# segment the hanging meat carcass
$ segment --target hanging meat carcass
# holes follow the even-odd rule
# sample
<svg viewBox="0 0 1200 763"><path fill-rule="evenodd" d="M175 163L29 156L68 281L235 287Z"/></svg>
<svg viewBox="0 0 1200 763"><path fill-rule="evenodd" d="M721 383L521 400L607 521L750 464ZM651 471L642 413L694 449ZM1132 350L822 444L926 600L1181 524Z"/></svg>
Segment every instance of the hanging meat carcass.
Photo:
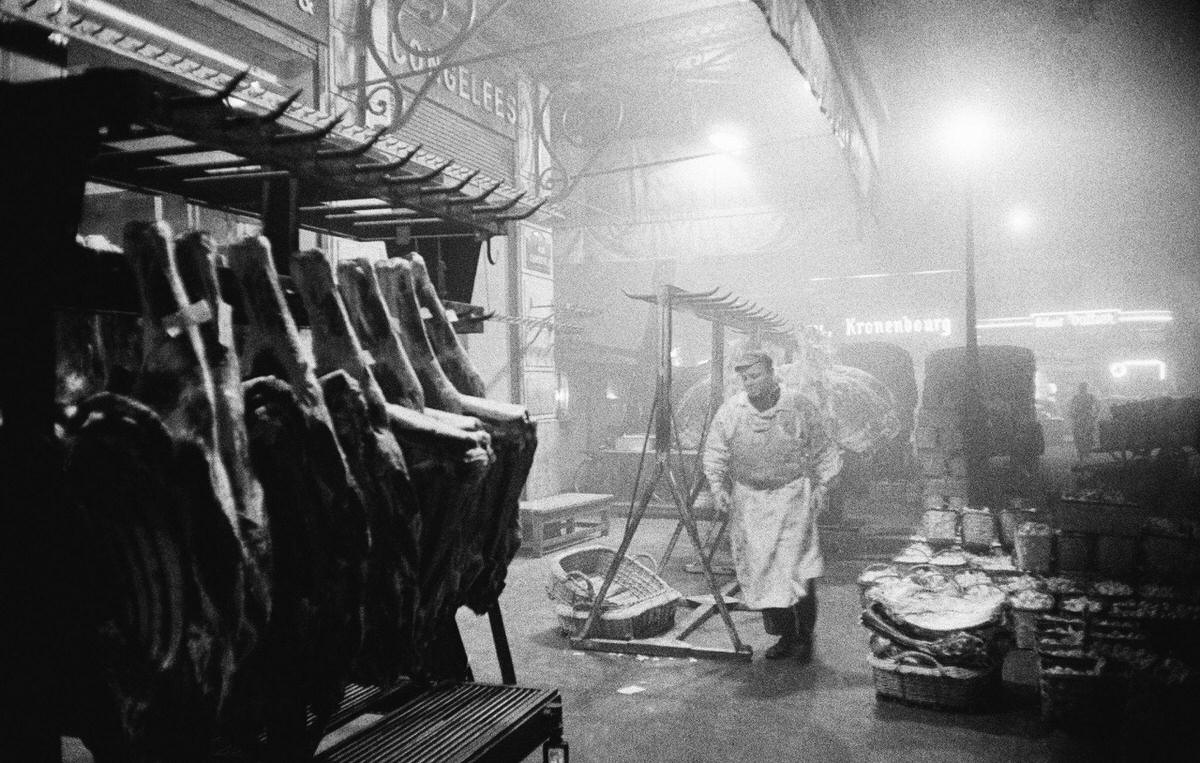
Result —
<svg viewBox="0 0 1200 763"><path fill-rule="evenodd" d="M374 362L363 350L334 281L333 267L325 255L317 250L296 254L293 259L293 278L304 301L313 328L318 368L322 371L345 370L362 388L368 418L375 431L392 433L402 447L419 508L421 561L419 594L420 610L413 646L413 659L418 661L418 673L427 666L422 663L439 636L443 634L457 607L456 594L461 588L461 576L456 564L464 548L463 523L478 504L479 489L492 459L489 437L474 424L468 430L420 411L387 403L372 371Z"/></svg>
<svg viewBox="0 0 1200 763"><path fill-rule="evenodd" d="M239 443L245 444L236 363L229 353L205 344L216 339L197 328L218 305L203 283L203 270L212 265L205 247L183 249L188 265L181 268L168 226L133 222L126 228L125 249L135 272L142 305L144 359L134 388L146 406L116 395L101 394L83 402L65 435L68 455L64 481L80 521L103 539L84 562L111 575L98 574L93 617L97 663L111 689L113 703L97 702L91 718L109 718L85 731L98 759L139 760L202 760L237 669L256 641L268 615L265 529L257 483ZM192 295L182 273L192 275ZM195 268L192 256L208 265Z"/></svg>
<svg viewBox="0 0 1200 763"><path fill-rule="evenodd" d="M519 500L532 466L537 444L536 427L523 407L483 399L484 385L460 343L429 277L423 258L416 252L405 258L395 258L375 263L406 347L428 360L431 388L454 390L464 413L479 418L487 427L497 455L497 462L484 488L483 502L488 509L488 521L477 538L480 568L469 570L464 603L480 614L494 606L504 586L508 565L520 547ZM422 320L422 308L428 312L428 320Z"/></svg>
<svg viewBox="0 0 1200 763"><path fill-rule="evenodd" d="M336 708L362 644L370 535L363 497L345 462L324 399L278 285L266 239L248 239L231 247L229 259L242 291L248 326L243 344L251 367L274 370L278 375L258 377L244 383L245 415L254 466L264 485L273 552L272 614L260 647L239 677L236 709L229 722L241 736L254 735L265 722L269 756L276 761L309 758L323 732L324 723ZM310 709L317 720L306 730L306 714ZM392 600L379 591L384 607Z"/></svg>
<svg viewBox="0 0 1200 763"><path fill-rule="evenodd" d="M83 641L79 645L89 656L80 662L89 672L77 677L79 713L74 731L85 741L98 761L147 760L171 751L170 740L156 730L152 710L169 701L170 672L189 669L180 665L187 630L189 644L201 654L211 638L210 655L219 662L227 652L227 636L215 627L221 620L208 598L188 540L190 507L180 488L174 443L159 417L151 410L126 397L101 393L81 402L74 418L65 429L66 459L64 479L69 515L88 539L87 554L78 561L80 594Z"/></svg>
<svg viewBox="0 0 1200 763"><path fill-rule="evenodd" d="M375 425L368 416L365 397L358 383L342 370L327 375L323 388L316 375L317 362L301 341L276 276L273 259L265 238L248 239L230 249L230 263L241 286L249 324L243 343L243 358L257 372L272 372L286 379L310 414L333 431L348 468L361 493L365 509L370 544L366 561L363 621L364 637L356 661L356 672L361 679L380 686L392 683L416 663L412 653L418 616L420 514L402 452L389 428Z"/></svg>

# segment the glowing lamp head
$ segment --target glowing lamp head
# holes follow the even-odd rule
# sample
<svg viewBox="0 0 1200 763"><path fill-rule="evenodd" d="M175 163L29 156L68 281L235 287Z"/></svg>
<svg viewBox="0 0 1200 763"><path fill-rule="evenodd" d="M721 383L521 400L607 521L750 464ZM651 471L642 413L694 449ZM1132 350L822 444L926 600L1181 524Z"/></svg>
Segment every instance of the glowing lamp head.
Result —
<svg viewBox="0 0 1200 763"><path fill-rule="evenodd" d="M983 157L991 143L992 131L989 122L981 114L970 112L963 112L956 115L949 121L944 129L943 140L948 155L956 162L969 163L977 161Z"/></svg>
<svg viewBox="0 0 1200 763"><path fill-rule="evenodd" d="M708 137L709 143L717 150L725 153L734 154L739 153L745 149L746 145L744 137L737 131L727 128L720 128L712 131Z"/></svg>

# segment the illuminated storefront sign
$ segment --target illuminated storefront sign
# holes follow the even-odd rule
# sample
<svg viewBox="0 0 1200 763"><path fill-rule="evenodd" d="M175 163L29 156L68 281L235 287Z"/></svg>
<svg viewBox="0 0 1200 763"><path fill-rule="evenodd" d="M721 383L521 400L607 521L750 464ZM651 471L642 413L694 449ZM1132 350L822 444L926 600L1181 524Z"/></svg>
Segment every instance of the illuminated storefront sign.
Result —
<svg viewBox="0 0 1200 763"><path fill-rule="evenodd" d="M1102 326L1113 326L1121 324L1144 324L1167 323L1174 319L1170 310L1142 310L1130 311L1115 309L1087 310L1035 313L1022 317L982 319L977 323L979 330L1009 328L1060 329L1065 328L1082 328Z"/></svg>
<svg viewBox="0 0 1200 763"><path fill-rule="evenodd" d="M1129 377L1131 369L1137 369L1141 368L1152 369L1157 375L1159 381L1165 380L1166 376L1166 366L1165 362L1155 359L1139 359L1137 360L1129 360L1112 363L1109 368L1111 376L1115 379L1121 380Z"/></svg>
<svg viewBox="0 0 1200 763"><path fill-rule="evenodd" d="M863 321L853 317L844 318L845 336L880 335L932 334L944 337L950 337L952 329L951 319L947 317L911 318L907 316L892 319Z"/></svg>

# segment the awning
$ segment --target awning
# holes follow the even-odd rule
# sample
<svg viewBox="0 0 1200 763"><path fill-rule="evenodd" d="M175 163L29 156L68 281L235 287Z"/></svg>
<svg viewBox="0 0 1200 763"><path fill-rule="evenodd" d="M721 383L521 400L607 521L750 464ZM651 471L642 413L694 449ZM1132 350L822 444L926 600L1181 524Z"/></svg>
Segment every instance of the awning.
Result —
<svg viewBox="0 0 1200 763"><path fill-rule="evenodd" d="M774 37L781 43L806 79L846 153L859 192L864 200L873 202L878 186L879 129L886 116L882 105L876 96L847 36L839 33L838 9L818 0L752 0L764 14Z"/></svg>

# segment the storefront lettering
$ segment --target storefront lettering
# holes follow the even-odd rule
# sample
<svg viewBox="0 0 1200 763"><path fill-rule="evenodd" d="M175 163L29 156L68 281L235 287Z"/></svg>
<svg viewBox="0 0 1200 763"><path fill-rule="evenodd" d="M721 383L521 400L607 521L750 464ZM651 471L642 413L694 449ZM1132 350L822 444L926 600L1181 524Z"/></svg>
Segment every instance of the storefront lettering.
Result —
<svg viewBox="0 0 1200 763"><path fill-rule="evenodd" d="M951 319L946 317L912 319L907 316L903 316L897 319L888 320L860 321L852 317L845 319L845 336L900 334L935 334L945 337L951 336Z"/></svg>
<svg viewBox="0 0 1200 763"><path fill-rule="evenodd" d="M1088 326L1115 325L1118 321L1118 311L1109 310L1097 311L1073 311L1069 312L1033 314L1035 328L1056 329L1067 326Z"/></svg>
<svg viewBox="0 0 1200 763"><path fill-rule="evenodd" d="M504 120L514 126L517 121L517 102L515 90L512 86L497 84L468 66L447 66L439 72L439 80L444 89L470 103L479 110ZM425 56L420 54L420 44L414 40L408 44L408 51L400 44L392 44L392 57L395 62L406 66L413 72L425 71L442 65L439 56Z"/></svg>

